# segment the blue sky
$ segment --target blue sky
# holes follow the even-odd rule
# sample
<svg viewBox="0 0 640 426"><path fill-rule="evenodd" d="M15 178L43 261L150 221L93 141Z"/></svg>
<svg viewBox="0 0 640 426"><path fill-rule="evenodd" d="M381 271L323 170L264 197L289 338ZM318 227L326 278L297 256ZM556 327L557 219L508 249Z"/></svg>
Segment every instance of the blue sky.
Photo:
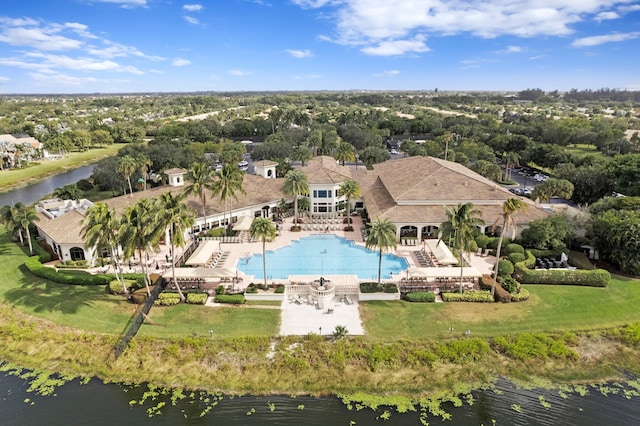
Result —
<svg viewBox="0 0 640 426"><path fill-rule="evenodd" d="M5 0L0 10L0 93L57 93L292 90L474 90L520 90L528 88L555 90L610 88L640 90L640 0L210 0L204 1L144 0Z"/></svg>

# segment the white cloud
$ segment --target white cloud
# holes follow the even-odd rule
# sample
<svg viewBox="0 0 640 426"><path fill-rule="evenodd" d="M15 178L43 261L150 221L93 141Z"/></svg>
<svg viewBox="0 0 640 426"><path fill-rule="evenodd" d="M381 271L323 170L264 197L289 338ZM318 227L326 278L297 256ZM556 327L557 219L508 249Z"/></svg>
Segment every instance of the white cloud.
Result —
<svg viewBox="0 0 640 426"><path fill-rule="evenodd" d="M123 57L133 56L142 57L154 61L162 61L166 59L158 56L148 56L134 47L112 42L108 40L102 40L106 47L101 48L91 45L86 48L86 52L92 55L106 58Z"/></svg>
<svg viewBox="0 0 640 426"><path fill-rule="evenodd" d="M455 1L445 0L292 0L294 4L304 8L318 9L325 19L334 19L335 34L330 41L346 45L359 46L364 53L376 55L393 55L428 51L427 47L416 40L416 34L433 35L449 35L465 33L484 38L492 38L508 35L522 37L545 36L564 36L574 33L574 25L580 22L593 19L597 16L613 20L617 10L634 0L487 0L480 1L460 0ZM409 46L401 44L407 41L412 42Z"/></svg>
<svg viewBox="0 0 640 426"><path fill-rule="evenodd" d="M620 16L617 12L609 11L607 12L602 12L597 14L594 19L599 22L605 20L611 20L619 18Z"/></svg>
<svg viewBox="0 0 640 426"><path fill-rule="evenodd" d="M302 50L286 49L286 53L287 52L292 56L296 58L300 58L311 57L312 55L311 51L309 50Z"/></svg>
<svg viewBox="0 0 640 426"><path fill-rule="evenodd" d="M182 58L176 58L172 61L172 65L175 66L181 67L182 66L190 65L191 63L190 61Z"/></svg>
<svg viewBox="0 0 640 426"><path fill-rule="evenodd" d="M110 84L127 82L129 80L117 79L101 79L93 77L80 77L63 74L50 74L28 73L29 76L33 79L35 84L39 86L45 86L49 87L52 86L93 87L98 83L106 83Z"/></svg>
<svg viewBox="0 0 640 426"><path fill-rule="evenodd" d="M194 25L198 25L200 22L197 18L185 15L185 16L182 17L189 23Z"/></svg>
<svg viewBox="0 0 640 426"><path fill-rule="evenodd" d="M90 4L93 3L107 3L120 5L121 7L125 8L146 7L148 0L90 0L86 2Z"/></svg>
<svg viewBox="0 0 640 426"><path fill-rule="evenodd" d="M308 74L306 75L300 75L294 76L294 79L297 80L320 79L319 78L323 77L319 74Z"/></svg>
<svg viewBox="0 0 640 426"><path fill-rule="evenodd" d="M55 50L70 50L77 49L83 46L84 41L75 39L56 34L61 30L56 26L48 26L41 28L30 25L28 26L21 26L3 27L0 31L0 41L15 46L27 46L42 50L54 51Z"/></svg>
<svg viewBox="0 0 640 426"><path fill-rule="evenodd" d="M37 66L51 70L60 68L81 71L103 71L124 72L136 74L143 74L143 72L132 66L126 66L110 60L98 60L88 57L82 57L74 58L64 55L57 55L34 52L26 53L26 57L41 60Z"/></svg>
<svg viewBox="0 0 640 426"><path fill-rule="evenodd" d="M538 60L546 57L548 55L538 55L534 56L528 58L531 60Z"/></svg>
<svg viewBox="0 0 640 426"><path fill-rule="evenodd" d="M640 37L640 32L633 32L629 33L616 33L605 35L585 37L580 39L575 40L572 44L572 46L577 47L588 47L595 46L611 42L617 42L636 39Z"/></svg>
<svg viewBox="0 0 640 426"><path fill-rule="evenodd" d="M374 77L385 77L399 75L401 71L397 70L389 70L379 73L373 74Z"/></svg>
<svg viewBox="0 0 640 426"><path fill-rule="evenodd" d="M235 76L243 76L252 75L252 73L248 71L240 69L232 69L228 71L228 74Z"/></svg>
<svg viewBox="0 0 640 426"><path fill-rule="evenodd" d="M200 4L184 4L182 8L187 11L190 12L198 12L203 10L205 8Z"/></svg>
<svg viewBox="0 0 640 426"><path fill-rule="evenodd" d="M393 56L402 55L409 52L415 52L419 53L426 52L430 50L425 44L423 36L419 36L411 40L395 40L383 41L374 46L369 46L361 49L362 52L369 55L378 56Z"/></svg>
<svg viewBox="0 0 640 426"><path fill-rule="evenodd" d="M11 79L7 77L0 76L0 84L6 83L10 81Z"/></svg>

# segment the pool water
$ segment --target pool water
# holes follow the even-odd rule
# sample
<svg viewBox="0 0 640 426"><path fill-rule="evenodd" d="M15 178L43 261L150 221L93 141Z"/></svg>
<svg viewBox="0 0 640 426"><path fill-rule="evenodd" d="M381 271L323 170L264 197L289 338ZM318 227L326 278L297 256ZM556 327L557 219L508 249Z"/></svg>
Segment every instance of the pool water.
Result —
<svg viewBox="0 0 640 426"><path fill-rule="evenodd" d="M301 238L284 247L266 252L267 279L285 279L291 275L357 275L360 280L377 279L379 255L377 251L373 251L356 245L350 240L330 234L320 234ZM262 253L240 258L237 264L237 269L248 275L252 275L257 279L263 279L263 268ZM397 274L409 267L406 259L384 252L382 256L381 278L390 278L390 273Z"/></svg>

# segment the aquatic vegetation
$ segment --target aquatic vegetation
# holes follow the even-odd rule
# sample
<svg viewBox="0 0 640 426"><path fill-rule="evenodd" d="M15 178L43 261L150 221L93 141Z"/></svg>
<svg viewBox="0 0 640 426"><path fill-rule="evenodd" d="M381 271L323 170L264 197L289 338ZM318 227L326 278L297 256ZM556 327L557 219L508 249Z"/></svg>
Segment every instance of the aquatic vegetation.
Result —
<svg viewBox="0 0 640 426"><path fill-rule="evenodd" d="M538 398L541 405L546 409L550 408L551 406L551 404L544 399L546 398L542 395L541 394Z"/></svg>
<svg viewBox="0 0 640 426"><path fill-rule="evenodd" d="M511 409L518 413L521 413L522 411L521 406L517 404L512 404L511 407Z"/></svg>

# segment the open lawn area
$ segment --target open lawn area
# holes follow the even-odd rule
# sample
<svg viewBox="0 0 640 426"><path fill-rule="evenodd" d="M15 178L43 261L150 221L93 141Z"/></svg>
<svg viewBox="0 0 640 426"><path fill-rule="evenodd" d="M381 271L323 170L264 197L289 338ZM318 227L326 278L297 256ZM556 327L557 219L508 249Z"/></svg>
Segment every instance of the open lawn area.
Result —
<svg viewBox="0 0 640 426"><path fill-rule="evenodd" d="M154 323L146 322L140 330L139 335L164 338L175 337L210 337L209 330L213 330L213 338L226 338L249 335L273 336L277 334L280 320L280 309L267 309L236 307L215 307L196 305L181 304L174 306L154 307L150 313L150 318Z"/></svg>
<svg viewBox="0 0 640 426"><path fill-rule="evenodd" d="M493 336L529 332L559 332L607 328L640 321L640 281L614 276L607 288L543 285L525 285L532 295L528 301L508 304L458 303L444 303L368 302L361 304L361 313L368 337L376 341L406 338L434 338L450 336L449 328L454 327L453 334L458 336L470 329L471 336Z"/></svg>
<svg viewBox="0 0 640 426"><path fill-rule="evenodd" d="M594 155L599 156L603 155L594 145L582 144L578 144L574 145L570 145L565 147L565 151L573 155L583 156L590 155Z"/></svg>
<svg viewBox="0 0 640 426"><path fill-rule="evenodd" d="M114 144L109 146L101 148L93 148L83 152L73 152L60 159L52 160L43 160L38 164L29 166L25 168L5 170L0 171L0 187L3 192L34 182L43 178L98 161L98 160L115 155L125 144Z"/></svg>
<svg viewBox="0 0 640 426"><path fill-rule="evenodd" d="M460 335L469 329L472 336L493 336L523 332L552 332L585 330L607 328L640 321L640 281L615 276L607 288L541 285L526 285L532 296L527 302L505 304L493 303L445 303L371 302L361 303L360 308L367 339L375 341L392 341L400 339L444 338L450 335L449 327L454 327L453 335ZM126 326L135 307L120 297L107 295L104 286L90 287L57 284L32 276L23 265L27 255L0 230L0 275L0 302L28 314L80 329L119 335ZM169 307L154 307L150 313L150 321L141 328L140 335L160 338L202 336L209 337L209 330L213 330L213 339L251 335L262 336L277 336L281 310L268 306L264 310L257 306L235 307L213 307L183 304Z"/></svg>

